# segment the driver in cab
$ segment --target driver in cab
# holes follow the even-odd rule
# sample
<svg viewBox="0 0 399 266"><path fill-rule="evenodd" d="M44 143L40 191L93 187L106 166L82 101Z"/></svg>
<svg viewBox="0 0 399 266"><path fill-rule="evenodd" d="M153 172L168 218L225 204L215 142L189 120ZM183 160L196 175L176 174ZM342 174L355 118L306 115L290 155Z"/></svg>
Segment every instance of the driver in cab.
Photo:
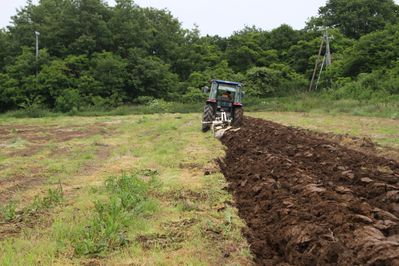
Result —
<svg viewBox="0 0 399 266"><path fill-rule="evenodd" d="M232 99L231 92L227 91L225 91L222 95L221 97L223 99L221 100L228 101L230 102Z"/></svg>

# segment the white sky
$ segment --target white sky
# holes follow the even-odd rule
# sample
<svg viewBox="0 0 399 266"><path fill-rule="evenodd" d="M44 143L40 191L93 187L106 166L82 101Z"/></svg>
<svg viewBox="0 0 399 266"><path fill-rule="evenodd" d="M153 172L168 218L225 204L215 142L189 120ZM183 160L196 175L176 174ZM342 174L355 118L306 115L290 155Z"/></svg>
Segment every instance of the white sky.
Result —
<svg viewBox="0 0 399 266"><path fill-rule="evenodd" d="M250 26L254 25L263 29L269 30L275 28L284 23L288 24L297 29L303 28L308 18L317 15L318 8L326 3L328 0L137 0L134 2L141 6L150 6L158 8L166 8L183 23L183 27L191 29L194 24L198 24L201 34L228 36L235 31L242 29L246 25ZM0 0L0 28L9 25L10 17L16 13L16 9L24 5L27 0ZM114 5L114 0L107 0L110 5ZM37 4L38 0L32 1ZM395 0L398 4L399 0Z"/></svg>

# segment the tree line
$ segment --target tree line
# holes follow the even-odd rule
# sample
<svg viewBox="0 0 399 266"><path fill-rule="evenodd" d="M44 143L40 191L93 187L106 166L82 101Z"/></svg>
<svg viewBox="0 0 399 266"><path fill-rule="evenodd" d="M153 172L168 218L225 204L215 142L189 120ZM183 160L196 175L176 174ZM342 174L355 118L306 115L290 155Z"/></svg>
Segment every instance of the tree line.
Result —
<svg viewBox="0 0 399 266"><path fill-rule="evenodd" d="M399 35L398 6L391 0L329 0L326 5L320 8L317 16L309 19L304 29L296 30L286 24L270 31L248 26L227 37L201 35L198 29L184 29L181 24L169 11L140 7L131 0L117 0L115 6L110 6L101 0L42 0L36 5L30 0L11 19L11 25L0 30L0 112L33 106L64 112L83 109L90 106L103 107L115 107L123 104L144 103L156 98L170 101L193 102L203 99L203 95L199 89L213 78L225 79L244 82L248 95L255 97L273 97L307 91L319 47L323 29L328 28L332 41L333 63L322 76L320 88L337 98L345 97L363 99L383 97L399 94ZM35 53L35 31L40 32L40 48L38 60Z"/></svg>

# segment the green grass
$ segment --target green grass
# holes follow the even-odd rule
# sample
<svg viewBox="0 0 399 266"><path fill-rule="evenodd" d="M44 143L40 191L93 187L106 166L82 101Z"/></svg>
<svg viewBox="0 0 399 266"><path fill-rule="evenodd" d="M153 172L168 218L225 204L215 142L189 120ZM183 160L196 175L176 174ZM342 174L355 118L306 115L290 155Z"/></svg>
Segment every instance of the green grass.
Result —
<svg viewBox="0 0 399 266"><path fill-rule="evenodd" d="M53 221L45 226L38 223L32 229L24 228L24 234L0 241L0 264L33 265L39 261L43 265L83 264L93 259L98 260L107 265L134 264L160 265L183 264L191 265L248 264L250 260L249 248L241 234L242 222L238 217L236 210L225 203L232 201L231 197L223 188L227 185L221 173L204 176L204 168L214 167L214 159L223 155L222 145L209 134L203 134L200 130L201 114L154 114L149 115L89 117L80 118L70 117L49 117L34 119L23 118L19 119L9 118L0 119L0 124L10 126L28 125L58 127L70 125L89 128L98 123L103 123L115 129L112 134L98 135L58 142L45 143L41 151L29 157L9 158L6 152L2 153L10 164L17 161L21 164L20 174L29 176L34 166L43 168L45 183L36 185L27 191L14 196L20 200L20 209L34 202L34 195L59 182L63 185L65 195L62 204L48 209L48 215ZM96 154L98 148L108 150L108 157L100 159ZM68 147L68 153L50 156L53 150ZM224 258L225 249L235 247L228 258ZM7 173L12 177L13 169L0 169L0 174ZM152 174L157 176L157 182L150 182ZM6 148L11 152L15 148ZM220 235L214 235L215 229Z"/></svg>
<svg viewBox="0 0 399 266"><path fill-rule="evenodd" d="M305 94L299 94L287 97L272 98L264 99L255 99L251 98L247 99L246 107L247 111L258 112L305 112L331 114L345 114L358 116L379 117L395 119L399 119L399 102L397 98L387 99L378 99L366 101L347 99L334 100L322 93L318 94L317 93L311 94L307 93Z"/></svg>
<svg viewBox="0 0 399 266"><path fill-rule="evenodd" d="M121 106L114 108L99 108L93 107L84 109L79 111L75 111L67 113L61 113L39 108L33 112L30 110L22 110L9 111L0 115L0 117L7 118L36 118L51 117L74 116L92 117L95 116L117 116L132 115L147 114L170 113L195 113L203 108L204 103L192 103L166 102L161 100L151 104L143 105L127 105Z"/></svg>
<svg viewBox="0 0 399 266"><path fill-rule="evenodd" d="M262 99L251 97L244 98L243 102L247 111L256 112L307 112L331 114L346 114L358 116L369 116L399 119L399 100L397 95L390 98L384 99L359 100L353 99L334 99L326 93L298 93L287 97L266 98ZM138 105L127 105L109 109L89 107L84 110L76 111L68 113L57 113L46 110L39 109L33 112L24 110L10 111L0 115L0 119L11 118L47 117L76 116L90 117L95 116L117 116L166 113L197 113L201 111L205 103L201 102L193 103L167 102L160 100L156 100L148 104Z"/></svg>

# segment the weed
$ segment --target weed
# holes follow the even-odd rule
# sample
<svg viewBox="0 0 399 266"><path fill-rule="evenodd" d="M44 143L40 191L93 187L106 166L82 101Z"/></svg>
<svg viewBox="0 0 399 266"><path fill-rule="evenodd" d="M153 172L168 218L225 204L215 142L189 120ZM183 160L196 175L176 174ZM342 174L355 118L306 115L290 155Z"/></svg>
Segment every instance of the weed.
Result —
<svg viewBox="0 0 399 266"><path fill-rule="evenodd" d="M141 208L141 204L147 199L148 184L143 180L137 177L137 175L128 175L124 174L119 178L111 177L107 179L105 185L108 192L111 193L112 198L118 198L121 203L123 208L129 211L140 212Z"/></svg>
<svg viewBox="0 0 399 266"><path fill-rule="evenodd" d="M62 187L60 186L59 188L53 189L48 189L47 194L42 198L38 196L35 197L32 204L31 204L22 211L26 214L30 214L38 212L44 210L49 209L60 204L64 200Z"/></svg>
<svg viewBox="0 0 399 266"><path fill-rule="evenodd" d="M96 214L92 218L89 224L82 232L82 234L75 243L75 253L79 255L96 255L108 250L112 250L128 243L128 241L124 231L129 222L129 218L128 214L120 202L117 198L113 198L107 203L103 203L97 202L95 205Z"/></svg>
<svg viewBox="0 0 399 266"><path fill-rule="evenodd" d="M226 235L230 234L233 229L234 224L233 223L233 219L234 215L232 209L230 208L226 208L226 210L224 212L224 221L225 219L223 226L222 225L224 235Z"/></svg>
<svg viewBox="0 0 399 266"><path fill-rule="evenodd" d="M7 222L11 221L15 219L17 214L16 209L16 203L13 201L11 201L3 207L0 207L0 212L2 219L3 220Z"/></svg>
<svg viewBox="0 0 399 266"><path fill-rule="evenodd" d="M46 196L42 199L42 207L46 209L47 209L60 203L63 201L63 194L62 187L55 189L49 189Z"/></svg>
<svg viewBox="0 0 399 266"><path fill-rule="evenodd" d="M147 172L144 173L151 175L151 180L147 182L140 178L140 173L129 174L124 174L120 177L111 177L106 180L104 187L108 197L108 201L97 201L95 204L95 212L88 224L82 231L74 243L75 253L78 255L98 255L109 250L113 250L119 247L126 245L129 241L126 232L127 229L138 216L154 212L157 208L157 204L149 198L148 194L153 184L156 184L155 179L156 172Z"/></svg>

